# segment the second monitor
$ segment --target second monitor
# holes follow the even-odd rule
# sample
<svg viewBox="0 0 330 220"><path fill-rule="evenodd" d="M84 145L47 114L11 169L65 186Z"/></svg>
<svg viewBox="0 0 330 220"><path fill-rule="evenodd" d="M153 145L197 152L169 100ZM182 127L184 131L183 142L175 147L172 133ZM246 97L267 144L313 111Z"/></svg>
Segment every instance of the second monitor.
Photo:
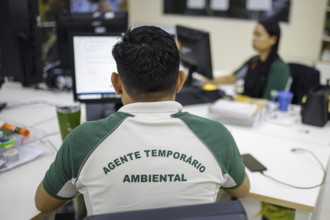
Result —
<svg viewBox="0 0 330 220"><path fill-rule="evenodd" d="M206 77L206 78L213 79L212 67L211 54L210 35L208 32L179 25L176 26L176 31L181 60L182 65L188 68L188 76L186 83L190 85L193 83L193 78L192 76L194 72L198 73Z"/></svg>
<svg viewBox="0 0 330 220"><path fill-rule="evenodd" d="M223 97L224 93L219 90L206 91L201 88L201 82L199 82L193 78L193 73L197 73L209 79L213 79L213 71L211 53L210 35L208 32L180 25L176 25L176 32L179 50L180 54L181 64L188 69L187 79L183 88L177 95L176 100L180 102L181 104L186 105L202 103L207 103L212 102L222 97Z"/></svg>

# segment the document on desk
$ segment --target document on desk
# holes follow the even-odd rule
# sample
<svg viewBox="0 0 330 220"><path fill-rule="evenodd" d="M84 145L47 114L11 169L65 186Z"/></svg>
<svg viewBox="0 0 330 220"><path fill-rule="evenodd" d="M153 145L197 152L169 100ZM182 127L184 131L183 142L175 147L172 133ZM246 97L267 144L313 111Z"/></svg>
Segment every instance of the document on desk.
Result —
<svg viewBox="0 0 330 220"><path fill-rule="evenodd" d="M225 123L241 125L245 125L249 126L254 124L254 123L257 118L259 111L258 105L251 103L234 101L230 100L220 99L210 106L209 111L209 116L214 119L222 122Z"/></svg>
<svg viewBox="0 0 330 220"><path fill-rule="evenodd" d="M232 100L219 99L221 100L216 101L210 108L210 109L213 113L217 113L222 116L230 117L240 119L247 119L252 117L256 114L257 110L257 105L249 103L230 101Z"/></svg>

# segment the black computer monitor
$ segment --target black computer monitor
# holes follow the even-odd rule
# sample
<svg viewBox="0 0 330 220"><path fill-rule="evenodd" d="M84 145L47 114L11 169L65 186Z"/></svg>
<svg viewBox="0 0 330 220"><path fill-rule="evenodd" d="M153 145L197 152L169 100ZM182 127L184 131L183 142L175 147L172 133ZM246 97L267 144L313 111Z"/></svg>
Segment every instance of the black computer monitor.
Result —
<svg viewBox="0 0 330 220"><path fill-rule="evenodd" d="M41 48L40 29L37 25L38 7L37 1L5 0L1 0L0 3L0 82L5 78L9 78L15 81L21 82L23 86L33 86L43 81Z"/></svg>
<svg viewBox="0 0 330 220"><path fill-rule="evenodd" d="M56 20L57 30L57 44L58 56L60 63L60 68L62 68L64 74L71 75L70 70L70 59L68 51L68 48L70 48L70 38L73 33L81 32L88 33L113 33L126 32L128 28L128 13L124 11L118 12L105 12L83 13L77 13L63 12L58 15Z"/></svg>
<svg viewBox="0 0 330 220"><path fill-rule="evenodd" d="M191 86L193 83L192 73L196 72L210 79L213 79L212 67L211 54L210 38L208 32L184 26L176 25L176 30L178 45L180 53L181 63L184 66L188 68L188 76L186 81L186 85Z"/></svg>
<svg viewBox="0 0 330 220"><path fill-rule="evenodd" d="M186 81L182 89L176 96L176 100L183 105L187 105L203 103L209 103L221 98L225 95L224 91L219 89L211 90L205 90L201 87L202 83L198 80L194 80L193 75L195 72L204 76L209 79L213 79L212 65L211 56L210 35L208 32L179 25L176 25L176 32L178 44L180 54L181 64L187 68L188 68L188 73Z"/></svg>
<svg viewBox="0 0 330 220"><path fill-rule="evenodd" d="M79 102L86 103L87 116L87 120L99 119L105 117L122 106L120 96L117 95L111 82L111 76L112 72L117 72L116 63L112 55L112 48L119 39L120 33L103 34L89 33L73 33L71 43L72 51L72 66L73 90L74 100Z"/></svg>

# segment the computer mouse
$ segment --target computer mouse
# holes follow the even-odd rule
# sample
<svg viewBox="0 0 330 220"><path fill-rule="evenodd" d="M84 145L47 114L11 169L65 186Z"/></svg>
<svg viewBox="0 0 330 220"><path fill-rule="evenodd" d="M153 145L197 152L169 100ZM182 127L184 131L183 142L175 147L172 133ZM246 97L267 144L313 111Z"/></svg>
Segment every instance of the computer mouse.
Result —
<svg viewBox="0 0 330 220"><path fill-rule="evenodd" d="M204 84L203 84L201 88L206 91L211 91L218 90L218 88L216 84L210 83L206 83Z"/></svg>

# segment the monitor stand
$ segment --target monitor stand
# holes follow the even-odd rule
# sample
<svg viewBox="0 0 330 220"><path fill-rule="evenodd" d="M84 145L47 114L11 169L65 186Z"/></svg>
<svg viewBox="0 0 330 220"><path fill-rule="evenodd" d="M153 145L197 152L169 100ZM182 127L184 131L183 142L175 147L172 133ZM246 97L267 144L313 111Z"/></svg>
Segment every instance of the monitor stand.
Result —
<svg viewBox="0 0 330 220"><path fill-rule="evenodd" d="M117 111L118 111L119 108L123 106L122 103L86 103L86 120L89 121L93 120L97 120L108 117L111 114Z"/></svg>

